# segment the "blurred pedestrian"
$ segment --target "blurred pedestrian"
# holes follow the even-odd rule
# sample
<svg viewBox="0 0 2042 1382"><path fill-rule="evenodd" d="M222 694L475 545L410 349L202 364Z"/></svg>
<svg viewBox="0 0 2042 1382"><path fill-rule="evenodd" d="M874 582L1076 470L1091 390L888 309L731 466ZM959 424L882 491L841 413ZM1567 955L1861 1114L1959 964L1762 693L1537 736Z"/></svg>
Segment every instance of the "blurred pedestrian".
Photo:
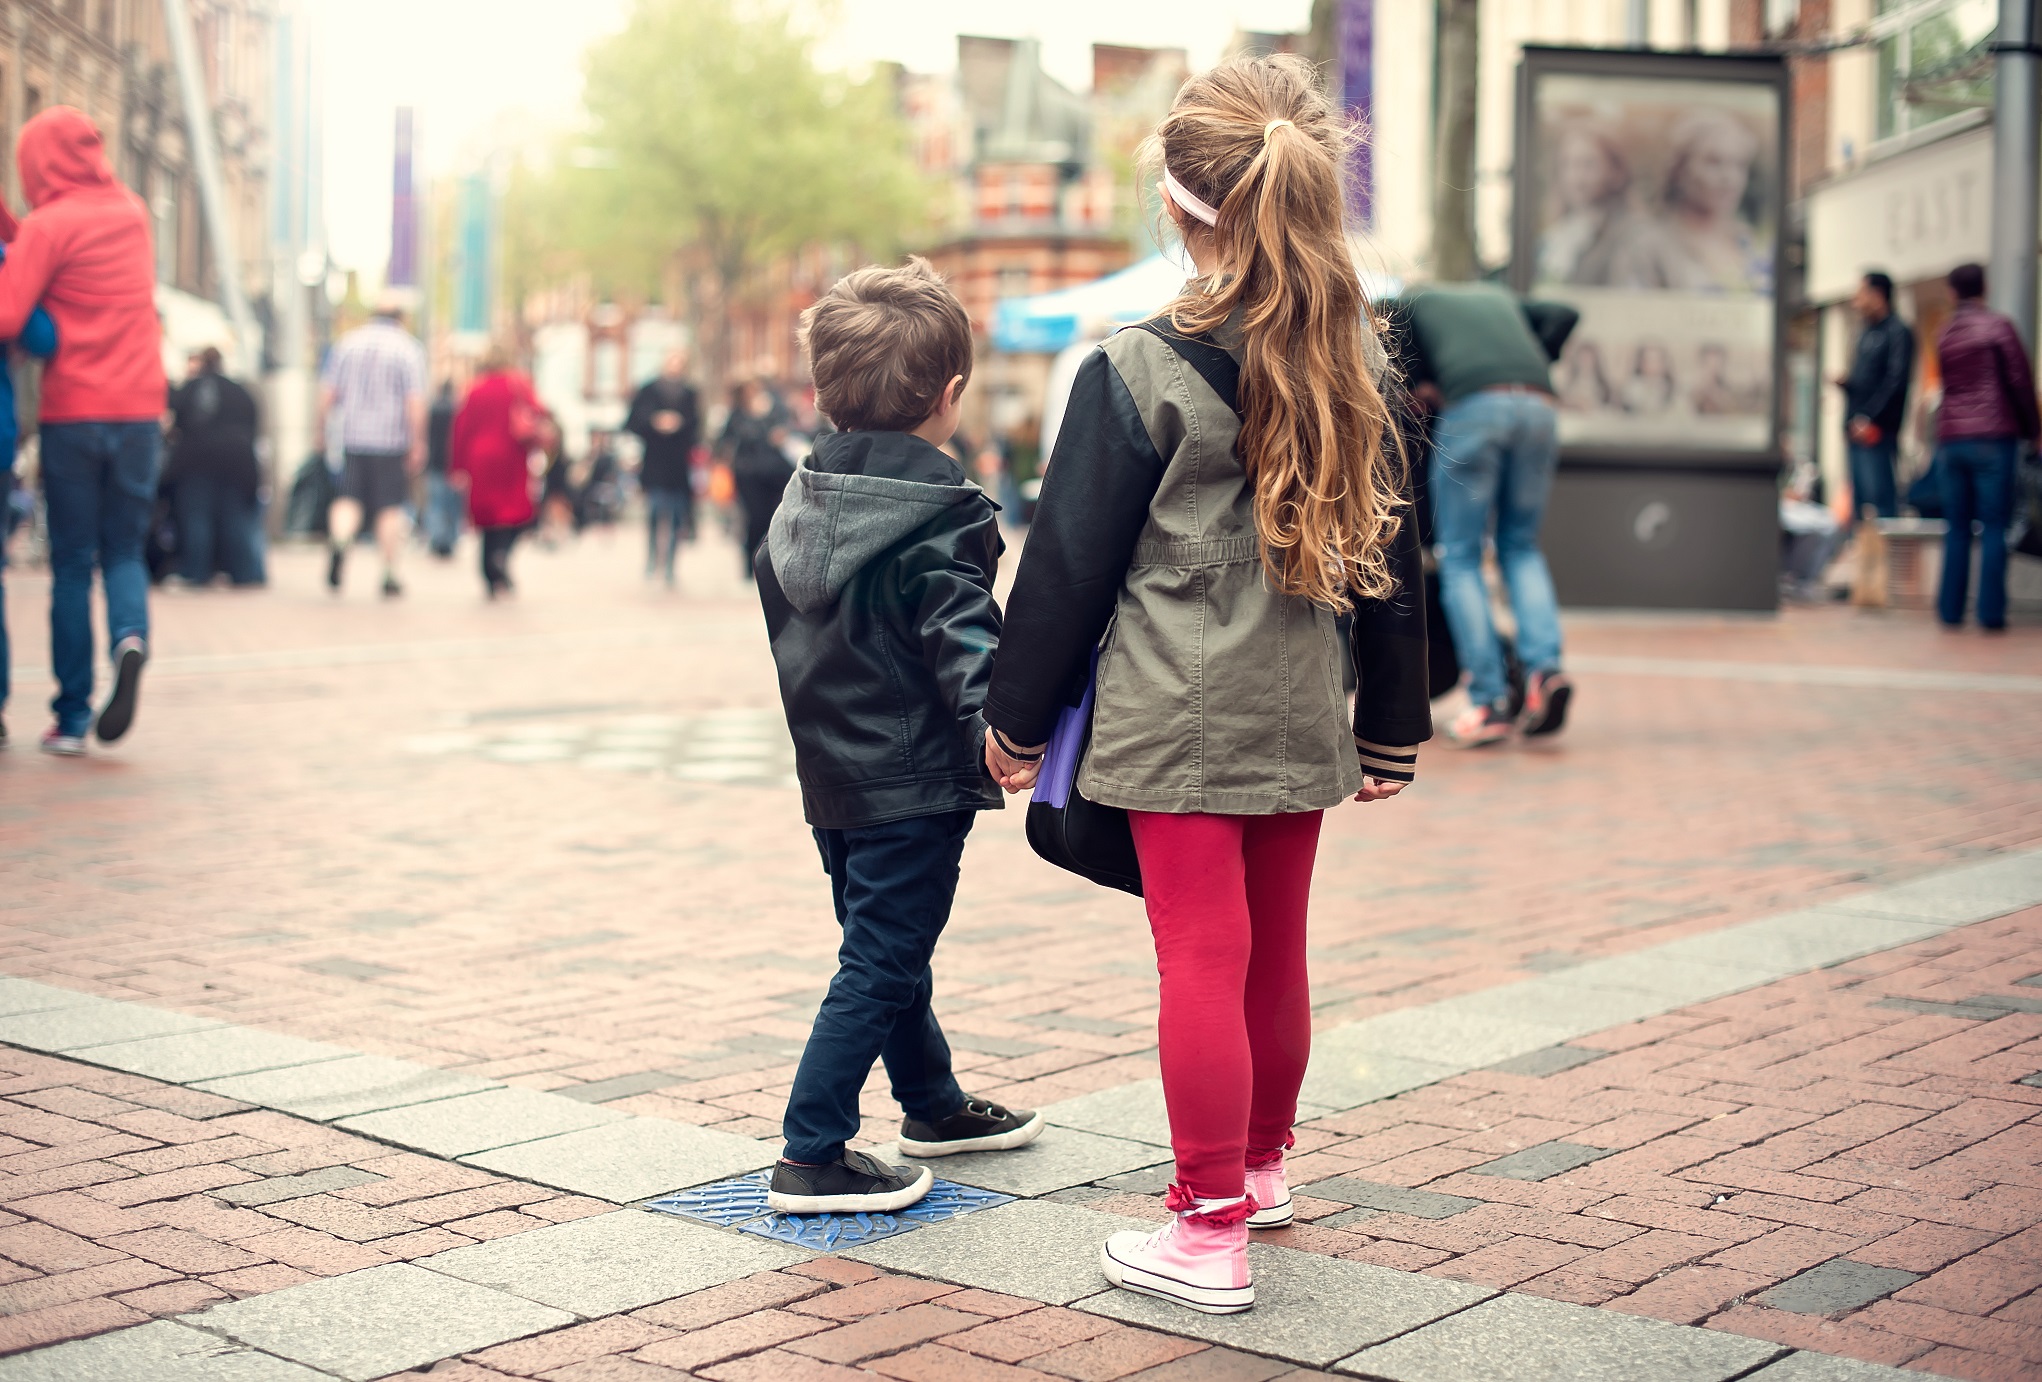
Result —
<svg viewBox="0 0 2042 1382"><path fill-rule="evenodd" d="M224 374L221 351L210 346L199 353L197 375L173 392L170 470L174 477L173 503L178 536L178 575L189 585L204 586L222 569L235 586L259 586L265 582L258 502L260 471L256 448L259 420L256 402L244 387Z"/></svg>
<svg viewBox="0 0 2042 1382"><path fill-rule="evenodd" d="M632 399L624 429L639 439L643 453L638 475L646 506L648 530L647 579L662 575L669 588L676 584L676 557L680 544L694 537L693 453L701 439L702 427L699 395L687 378L688 352L677 348L666 355L660 374L644 385Z"/></svg>
<svg viewBox="0 0 2042 1382"><path fill-rule="evenodd" d="M112 174L97 127L77 109L56 105L26 122L18 142L18 171L30 206L0 273L0 341L20 336L39 301L48 309L61 341L41 380L40 465L46 500L52 577L51 645L59 688L43 749L66 757L82 754L88 725L103 743L121 739L133 722L148 648L148 579L143 547L158 479L166 398L148 211ZM114 668L114 690L94 718L91 704L94 676L90 595L95 566L101 575Z"/></svg>
<svg viewBox="0 0 2042 1382"><path fill-rule="evenodd" d="M451 559L460 531L463 498L449 482L448 471L451 431L458 404L453 379L444 378L435 393L428 413L427 428L425 526L428 549L435 557Z"/></svg>
<svg viewBox="0 0 2042 1382"><path fill-rule="evenodd" d="M397 566L408 529L411 480L424 469L427 441L426 361L423 349L402 324L402 301L387 291L376 303L372 321L346 334L330 351L320 386L318 427L330 455L337 443L343 455L339 494L329 509L329 588L340 593L346 552L365 523L373 528L383 559L382 593L387 599L402 595Z"/></svg>
<svg viewBox="0 0 2042 1382"><path fill-rule="evenodd" d="M508 349L495 345L480 360L477 376L456 414L450 434L449 483L466 494L469 519L480 535L480 565L487 595L492 600L515 590L506 565L517 537L534 522L532 454L540 439L543 411L528 377L512 366Z"/></svg>
<svg viewBox="0 0 2042 1382"><path fill-rule="evenodd" d="M1853 523L1870 507L1878 518L1898 516L1898 498L1895 468L1901 424L1904 416L1915 354L1915 335L1892 309L1893 281L1886 273L1873 271L1864 274L1851 302L1864 324L1849 373L1831 381L1845 392L1847 446L1852 495Z"/></svg>
<svg viewBox="0 0 2042 1382"><path fill-rule="evenodd" d="M732 390L729 414L719 442L732 471L743 518L743 575L752 578L752 557L764 540L794 468L783 451L791 417L763 378L752 377L738 382Z"/></svg>
<svg viewBox="0 0 2042 1382"><path fill-rule="evenodd" d="M8 558L8 545L15 528L17 509L14 500L14 468L20 439L17 406L7 342L0 340L0 712L4 712L11 688L11 659L5 615L4 575ZM45 309L37 305L30 314L16 343L31 355L47 361L56 351L57 335L53 321ZM0 205L0 265L6 261L6 241L11 240L17 229L10 212ZM4 718L0 718L0 749L7 747L8 739Z"/></svg>
<svg viewBox="0 0 2042 1382"><path fill-rule="evenodd" d="M1945 626L1960 627L1966 606L1974 522L1980 527L1980 573L1975 612L1982 629L2003 632L2006 620L2007 529L2011 523L2016 462L2021 442L2034 442L2042 431L2032 362L2011 319L1985 306L1986 278L1982 266L1971 262L1953 269L1947 279L1957 303L1936 344L1945 386L1938 418L1938 456L1947 526L1938 601L1938 616Z"/></svg>
<svg viewBox="0 0 2042 1382"><path fill-rule="evenodd" d="M1343 801L1391 798L1413 778L1418 743L1430 737L1419 543L1388 404L1377 383L1381 354L1345 234L1341 182L1349 135L1308 62L1287 56L1229 62L1186 83L1145 152L1198 274L1153 320L1113 336L1080 367L1008 608L986 704L988 767L1010 792L1033 785L1051 728L1088 679L1097 701L1074 791L1128 816L1161 979L1158 1052L1176 1167L1160 1230L1116 1232L1101 1246L1101 1270L1114 1285L1215 1314L1253 1307L1248 1229L1292 1222L1286 1167L1312 1037L1306 914L1323 813ZM1350 722L1335 623L1350 610L1360 694Z"/></svg>
<svg viewBox="0 0 2042 1382"><path fill-rule="evenodd" d="M899 1168L846 1145L860 1134L859 1097L875 1060L882 1060L904 1114L898 1147L920 1158L1022 1147L1042 1131L1042 1115L970 1097L960 1088L932 1001L931 957L951 913L962 852L978 811L1003 805L979 758L980 710L1001 618L991 589L1003 543L992 506L939 446L954 433L973 360L971 325L962 304L925 260L895 270L864 268L836 283L802 318L822 406L838 426L803 468L756 561L756 577L801 782L803 810L824 858L842 934L838 969L815 1019L786 1104L784 1157L773 1169L767 1204L782 1213L895 1212L923 1198L934 1180L928 1167Z"/></svg>
<svg viewBox="0 0 2042 1382"><path fill-rule="evenodd" d="M1442 603L1460 664L1467 670L1469 704L1447 728L1448 741L1465 748L1501 743L1516 730L1532 737L1557 733L1565 723L1574 687L1562 668L1562 637L1557 600L1539 536L1559 459L1558 425L1550 372L1579 318L1571 307L1522 299L1488 284L1429 285L1405 295L1399 308L1408 319L1407 377L1418 395L1438 408L1428 484ZM1493 525L1495 549L1516 622L1516 653L1526 670L1522 708L1516 705L1504 649L1495 628L1482 567L1485 544Z"/></svg>

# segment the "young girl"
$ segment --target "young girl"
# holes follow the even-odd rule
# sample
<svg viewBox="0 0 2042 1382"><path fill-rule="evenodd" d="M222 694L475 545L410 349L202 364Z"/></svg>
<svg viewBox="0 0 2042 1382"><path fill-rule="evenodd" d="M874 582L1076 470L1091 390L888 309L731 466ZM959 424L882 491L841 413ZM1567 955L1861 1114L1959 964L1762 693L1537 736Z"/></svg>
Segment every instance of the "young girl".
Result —
<svg viewBox="0 0 2042 1382"><path fill-rule="evenodd" d="M1344 800L1383 801L1412 779L1416 744L1430 737L1419 549L1388 409L1376 378L1382 357L1345 237L1339 170L1351 137L1300 60L1286 57L1232 62L1187 83L1149 145L1165 201L1199 272L1161 320L1111 337L1080 368L1012 596L986 708L989 769L1012 792L1034 784L1036 755L1064 705L1077 703L1100 640L1093 736L1077 785L1089 799L1129 810L1161 975L1159 1052L1178 1175L1167 1200L1177 1217L1157 1234L1118 1233L1102 1247L1102 1269L1115 1284L1218 1314L1252 1306L1246 1230L1291 1222L1283 1165L1311 1040L1305 914L1322 810ZM1336 623L1350 612L1359 698L1349 731Z"/></svg>

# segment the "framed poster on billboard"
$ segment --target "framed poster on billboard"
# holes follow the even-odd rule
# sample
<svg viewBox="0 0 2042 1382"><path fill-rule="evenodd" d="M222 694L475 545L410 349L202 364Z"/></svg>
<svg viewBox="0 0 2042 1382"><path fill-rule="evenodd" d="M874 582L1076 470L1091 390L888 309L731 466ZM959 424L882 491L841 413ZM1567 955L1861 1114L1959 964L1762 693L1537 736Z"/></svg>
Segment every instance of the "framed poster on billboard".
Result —
<svg viewBox="0 0 2042 1382"><path fill-rule="evenodd" d="M1564 452L1569 458L1636 464L1773 463L1778 455L1777 361L1781 352L1781 284L1789 89L1785 63L1778 58L1526 47L1519 77L1512 285L1529 296L1575 306L1582 317L1553 371Z"/></svg>

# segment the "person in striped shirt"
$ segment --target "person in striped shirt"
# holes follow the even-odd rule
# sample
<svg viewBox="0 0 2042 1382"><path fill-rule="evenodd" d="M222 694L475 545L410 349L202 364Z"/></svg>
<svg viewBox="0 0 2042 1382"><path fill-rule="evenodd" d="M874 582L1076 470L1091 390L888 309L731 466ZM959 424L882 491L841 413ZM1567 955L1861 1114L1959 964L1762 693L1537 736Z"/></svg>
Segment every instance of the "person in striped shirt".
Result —
<svg viewBox="0 0 2042 1382"><path fill-rule="evenodd" d="M401 302L387 294L377 302L372 320L344 336L332 349L321 375L318 430L330 457L338 449L343 459L339 490L327 516L330 551L328 585L336 594L341 591L345 554L365 522L373 526L384 563L382 594L387 598L403 594L396 567L409 526L408 506L413 478L422 471L426 455L427 371L424 349L403 327Z"/></svg>

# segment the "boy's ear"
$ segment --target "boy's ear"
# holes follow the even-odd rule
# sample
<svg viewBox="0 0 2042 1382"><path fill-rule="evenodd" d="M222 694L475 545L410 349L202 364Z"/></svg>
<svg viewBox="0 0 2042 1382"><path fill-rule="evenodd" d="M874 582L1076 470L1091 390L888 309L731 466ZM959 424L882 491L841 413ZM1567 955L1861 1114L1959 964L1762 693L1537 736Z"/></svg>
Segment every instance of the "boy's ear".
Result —
<svg viewBox="0 0 2042 1382"><path fill-rule="evenodd" d="M942 397L941 408L947 410L955 405L963 390L966 382L964 376L958 375L953 377L947 386Z"/></svg>

